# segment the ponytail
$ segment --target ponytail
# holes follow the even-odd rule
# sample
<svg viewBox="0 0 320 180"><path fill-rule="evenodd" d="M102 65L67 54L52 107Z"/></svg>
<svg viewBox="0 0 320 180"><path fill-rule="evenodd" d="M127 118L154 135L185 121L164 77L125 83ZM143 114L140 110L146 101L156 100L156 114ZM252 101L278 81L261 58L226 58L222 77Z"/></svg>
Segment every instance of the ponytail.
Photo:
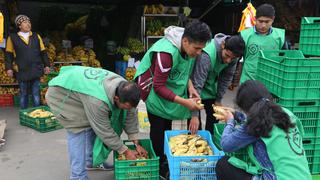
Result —
<svg viewBox="0 0 320 180"><path fill-rule="evenodd" d="M281 129L288 133L289 129L295 127L295 124L292 123L287 113L285 113L279 105L275 104L267 99L266 98L262 98L262 99L253 104L248 112L247 129L248 134L257 137L269 137L272 129L274 125L275 125Z"/></svg>

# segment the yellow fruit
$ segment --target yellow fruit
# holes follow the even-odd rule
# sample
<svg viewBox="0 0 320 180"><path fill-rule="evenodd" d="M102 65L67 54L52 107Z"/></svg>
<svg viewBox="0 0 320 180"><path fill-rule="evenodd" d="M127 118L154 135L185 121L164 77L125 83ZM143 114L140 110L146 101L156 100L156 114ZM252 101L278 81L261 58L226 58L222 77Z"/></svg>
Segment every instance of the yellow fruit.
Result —
<svg viewBox="0 0 320 180"><path fill-rule="evenodd" d="M123 58L124 61L128 61L131 57L130 55L124 55Z"/></svg>

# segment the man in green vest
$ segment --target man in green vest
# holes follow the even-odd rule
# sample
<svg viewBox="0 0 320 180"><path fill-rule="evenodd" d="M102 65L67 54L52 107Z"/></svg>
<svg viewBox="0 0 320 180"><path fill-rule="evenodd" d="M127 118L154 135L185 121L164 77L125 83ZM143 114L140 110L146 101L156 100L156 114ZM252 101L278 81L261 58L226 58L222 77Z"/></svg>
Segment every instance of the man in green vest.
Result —
<svg viewBox="0 0 320 180"><path fill-rule="evenodd" d="M96 134L108 149L117 151L120 155L124 153L127 159L132 160L136 159L135 154L127 146L122 143L120 136L123 128L130 138L136 146L137 151L142 154L148 153L139 144L137 139L138 131L138 124L136 110L135 108L140 100L140 91L136 84L128 82L120 76L109 71L97 68L74 66L61 67L59 75L50 81L46 97L47 102L53 113L67 131L68 147L71 171L70 180L81 179L89 179L85 168L93 168L92 149Z"/></svg>
<svg viewBox="0 0 320 180"><path fill-rule="evenodd" d="M241 31L241 35L245 42L246 46L244 57L244 62L240 82L241 84L247 80L256 80L256 75L258 60L259 50L278 50L282 49L285 43L285 31L286 30L272 27L274 21L275 15L275 10L273 6L269 4L263 4L257 8L256 15L256 24L254 27Z"/></svg>
<svg viewBox="0 0 320 180"><path fill-rule="evenodd" d="M213 38L209 44L203 49L202 54L197 57L196 62L191 78L194 87L201 96L201 99L205 109L206 113L206 120L205 129L213 133L213 124L218 122L213 115L213 111L212 104L221 105L221 100L225 92L231 81L235 71L238 59L243 55L245 44L242 38L238 35L230 36L220 33L215 35L214 40ZM201 121L199 121L200 111L192 111L191 125L189 125L189 129L194 132L199 128L201 130Z"/></svg>
<svg viewBox="0 0 320 180"><path fill-rule="evenodd" d="M191 21L185 28L173 26L171 26L165 29L165 36L154 44L145 54L139 66L135 75L137 83L141 90L141 99L146 102L148 117L151 125L150 130L150 135L156 155L160 157L160 161L161 169L160 174L163 175L167 170L164 164L165 158L163 150L164 140L164 130L171 130L173 120L185 120L191 117L190 110L199 110L203 108L195 102L200 98L188 98L188 94L188 88L192 89L192 83L189 79L192 71L196 56L199 55L206 44L211 38L211 32L209 28L205 23L198 21ZM195 90L189 93L194 94Z"/></svg>

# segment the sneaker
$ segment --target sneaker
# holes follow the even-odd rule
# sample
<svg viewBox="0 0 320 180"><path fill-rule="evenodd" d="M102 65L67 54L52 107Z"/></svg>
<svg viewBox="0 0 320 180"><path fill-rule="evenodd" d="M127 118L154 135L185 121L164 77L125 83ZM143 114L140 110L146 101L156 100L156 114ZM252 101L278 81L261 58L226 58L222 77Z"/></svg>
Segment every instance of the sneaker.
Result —
<svg viewBox="0 0 320 180"><path fill-rule="evenodd" d="M106 171L110 171L114 170L114 166L107 163L102 163L104 164L101 164L95 167L89 166L86 167L86 170L90 171L97 170Z"/></svg>

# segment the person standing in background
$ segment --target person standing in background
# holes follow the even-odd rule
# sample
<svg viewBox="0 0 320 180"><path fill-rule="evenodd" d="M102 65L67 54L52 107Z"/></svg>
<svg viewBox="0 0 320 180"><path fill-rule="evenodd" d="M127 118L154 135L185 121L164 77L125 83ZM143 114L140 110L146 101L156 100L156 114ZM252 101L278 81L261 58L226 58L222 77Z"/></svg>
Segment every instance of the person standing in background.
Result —
<svg viewBox="0 0 320 180"><path fill-rule="evenodd" d="M240 33L246 45L244 56L244 62L241 76L240 80L240 84L245 82L247 80L256 80L256 75L259 53L260 50L279 50L285 48L285 30L273 27L272 27L275 17L275 10L273 6L269 4L263 4L258 7L256 13L256 24L255 26L242 31Z"/></svg>
<svg viewBox="0 0 320 180"><path fill-rule="evenodd" d="M25 15L20 15L16 17L15 22L16 26L19 28L19 32L15 33L11 33L7 39L5 54L5 66L8 76L13 77L13 61L17 64L18 69L16 73L16 77L18 81L20 90L20 108L25 110L28 106L29 94L31 94L33 98L33 107L40 106L40 78L44 73L46 74L50 73L49 63L47 53L44 46L43 42L41 38L38 34L31 31L31 25L30 18Z"/></svg>

